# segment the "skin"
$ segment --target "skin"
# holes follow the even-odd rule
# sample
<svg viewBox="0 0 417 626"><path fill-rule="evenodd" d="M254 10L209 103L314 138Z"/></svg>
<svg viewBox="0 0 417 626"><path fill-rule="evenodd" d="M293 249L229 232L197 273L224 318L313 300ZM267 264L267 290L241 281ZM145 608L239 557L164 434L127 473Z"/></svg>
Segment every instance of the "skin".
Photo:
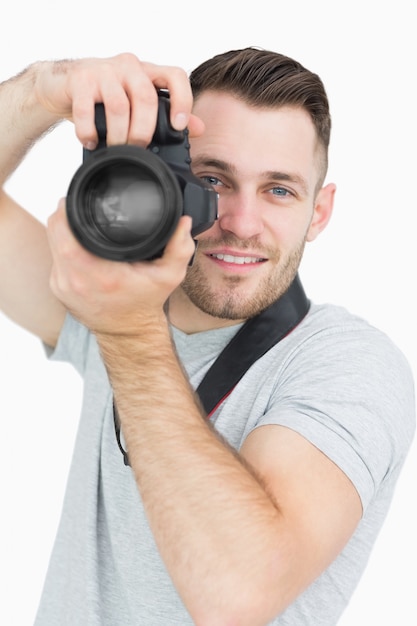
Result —
<svg viewBox="0 0 417 626"><path fill-rule="evenodd" d="M62 116L73 119L79 140L90 147L94 140L93 101L106 101L110 142L146 144L152 135L156 114L155 85L171 89L173 125L191 128L194 173L213 182L219 194L219 220L201 236L193 268L187 272L188 262L194 251L189 218L183 216L161 259L133 264L115 263L92 256L73 238L66 222L64 199L48 222L48 233L4 193L0 198L0 263L7 263L13 276L0 282L0 305L12 318L54 345L67 309L89 327L96 335L114 391L131 464L160 553L195 625L263 625L279 613L332 562L351 536L362 514L359 496L346 475L309 442L288 428L264 425L249 435L239 454L229 448L205 420L186 379L171 342L165 304L169 300L169 320L187 333L235 323L256 312L256 303L282 293L296 271L305 243L316 238L331 217L335 187L329 184L317 192L319 153L313 126L306 113L297 109L262 110L250 108L227 94L202 93L191 114L192 100L187 78L181 70L142 63L130 54L109 59L37 66L15 85L6 85L0 93L0 113L15 147L13 160L0 149L0 169L4 180L24 156L26 145ZM27 250L21 261L14 241L23 228ZM32 113L18 131L13 123L20 109ZM254 263L240 264L235 257L256 258ZM27 315L28 292L34 304Z"/></svg>

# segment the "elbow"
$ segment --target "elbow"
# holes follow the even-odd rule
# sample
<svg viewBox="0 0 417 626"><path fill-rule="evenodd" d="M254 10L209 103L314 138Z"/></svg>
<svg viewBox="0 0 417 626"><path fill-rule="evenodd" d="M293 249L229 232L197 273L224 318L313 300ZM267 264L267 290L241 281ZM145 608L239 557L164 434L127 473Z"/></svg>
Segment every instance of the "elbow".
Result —
<svg viewBox="0 0 417 626"><path fill-rule="evenodd" d="M193 607L190 612L193 622L197 626L266 626L284 610L287 604L277 588L271 589L254 586L249 589L244 585L238 584L234 593L220 595L213 594L212 601L208 607L206 604Z"/></svg>

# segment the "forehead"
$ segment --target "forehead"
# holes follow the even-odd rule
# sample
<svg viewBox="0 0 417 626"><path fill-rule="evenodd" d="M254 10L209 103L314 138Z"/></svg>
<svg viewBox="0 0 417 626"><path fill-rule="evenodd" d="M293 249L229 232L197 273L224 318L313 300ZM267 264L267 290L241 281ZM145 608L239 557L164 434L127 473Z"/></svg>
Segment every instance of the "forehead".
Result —
<svg viewBox="0 0 417 626"><path fill-rule="evenodd" d="M203 92L195 102L193 112L205 122L205 132L200 137L191 139L191 153L193 160L202 154L232 163L236 170L245 175L259 171L270 171L277 170L297 173L307 179L311 179L312 186L316 184L318 165L318 144L316 132L312 121L306 111L298 107L267 108L250 106L230 94L209 91Z"/></svg>

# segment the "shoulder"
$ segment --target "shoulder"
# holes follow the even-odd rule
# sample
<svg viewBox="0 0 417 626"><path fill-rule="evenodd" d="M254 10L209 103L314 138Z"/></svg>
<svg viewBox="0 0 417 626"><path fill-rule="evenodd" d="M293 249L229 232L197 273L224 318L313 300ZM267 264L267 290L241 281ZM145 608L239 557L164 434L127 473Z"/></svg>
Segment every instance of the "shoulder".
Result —
<svg viewBox="0 0 417 626"><path fill-rule="evenodd" d="M368 359L379 361L382 367L394 363L407 378L412 378L411 368L404 354L388 335L368 321L343 307L330 304L313 304L309 312L296 330L293 338L297 343L301 351L316 351L325 358L335 351L336 361L342 361L344 356L348 355L355 356L354 360L364 364L369 363Z"/></svg>
<svg viewBox="0 0 417 626"><path fill-rule="evenodd" d="M289 338L286 354L286 373L292 380L293 385L302 382L310 389L316 388L316 392L323 391L337 399L337 395L346 402L357 404L364 399L381 414L385 414L387 419L391 420L394 414L400 412L409 423L410 429L414 428L415 399L414 394L414 381L411 366L403 353L387 334L359 316L353 314L344 308L329 304L319 305L313 304L307 316Z"/></svg>

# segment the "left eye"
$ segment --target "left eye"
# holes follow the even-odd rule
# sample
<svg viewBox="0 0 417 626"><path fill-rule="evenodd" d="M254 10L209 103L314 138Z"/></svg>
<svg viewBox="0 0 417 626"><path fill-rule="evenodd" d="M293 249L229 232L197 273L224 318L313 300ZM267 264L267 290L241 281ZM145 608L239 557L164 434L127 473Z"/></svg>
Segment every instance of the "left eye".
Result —
<svg viewBox="0 0 417 626"><path fill-rule="evenodd" d="M209 184L214 187L220 185L221 183L221 182L217 177L213 176L202 176L201 179Z"/></svg>
<svg viewBox="0 0 417 626"><path fill-rule="evenodd" d="M290 193L287 189L280 187L275 187L271 189L272 194L281 197L286 197L284 196L290 195Z"/></svg>

